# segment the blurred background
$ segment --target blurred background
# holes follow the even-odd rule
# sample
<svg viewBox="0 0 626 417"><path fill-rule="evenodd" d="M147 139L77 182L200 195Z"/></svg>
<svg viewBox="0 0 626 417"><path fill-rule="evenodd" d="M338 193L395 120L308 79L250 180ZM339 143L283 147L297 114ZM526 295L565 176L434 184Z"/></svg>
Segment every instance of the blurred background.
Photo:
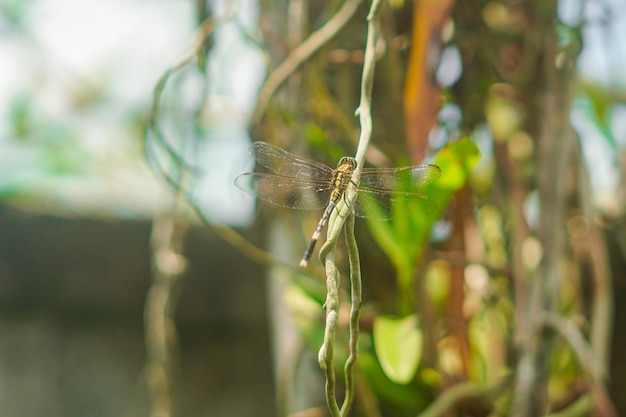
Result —
<svg viewBox="0 0 626 417"><path fill-rule="evenodd" d="M0 0L0 414L4 416L327 416L324 379L316 360L324 329L324 272L316 254L307 270L295 267L321 214L259 204L232 184L238 174L255 169L247 146L259 139L334 167L340 157L354 154L360 130L357 118L369 3L355 0L316 2L299 1L47 0ZM358 220L356 233L361 255L364 293L356 396L350 416L416 416L442 406L450 416L626 415L625 381L626 317L626 186L626 4L624 0L558 1L388 0L381 5L372 101L374 129L365 164L382 167L435 163L442 168L442 178L421 191L438 206L430 217L405 209L388 222ZM347 354L347 318L351 292L344 281L336 350L340 400L343 363ZM348 276L345 249L340 243L337 256L343 278Z"/></svg>

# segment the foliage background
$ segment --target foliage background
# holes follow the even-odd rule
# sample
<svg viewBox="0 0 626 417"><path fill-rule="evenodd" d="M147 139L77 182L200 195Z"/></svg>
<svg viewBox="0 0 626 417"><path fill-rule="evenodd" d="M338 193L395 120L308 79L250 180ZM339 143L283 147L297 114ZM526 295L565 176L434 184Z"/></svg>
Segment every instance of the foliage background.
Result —
<svg viewBox="0 0 626 417"><path fill-rule="evenodd" d="M359 222L357 232L361 253L364 289L360 361L353 415L411 415L433 412L443 405L453 415L540 415L560 412L575 415L616 415L612 405L623 411L622 389L624 333L619 331L626 242L624 238L624 87L623 5L620 1L574 2L417 1L384 3L380 16L381 31L373 96L374 140L366 159L371 166L400 166L435 160L445 176L425 192L440 204L439 217L423 220L399 215L392 223ZM307 384L324 385L311 360L321 340L323 291L321 270L299 271L291 269L319 216L262 207L257 223L266 231L245 239L225 226L250 223L254 204L232 188L232 178L243 170L248 134L329 164L354 152L359 127L352 113L358 102L367 5L361 3L335 37L292 70L270 97L263 88L315 30L328 23L341 6L339 2L192 3L158 2L154 4L38 1L2 3L5 61L0 78L3 85L0 192L5 201L28 212L111 219L140 219L153 216L151 248L151 286L147 288L143 332L146 348L143 392L153 412L176 413L177 388L181 380L178 348L188 340L171 331L184 304L189 261L187 241L191 219L181 200L190 200L214 233L257 262L272 266L268 285L272 298L279 414L311 409L324 413L325 405L317 390L298 388ZM4 239L8 264L16 258L15 243ZM207 274L211 280L229 279L225 273ZM337 340L339 357L347 341ZM7 303L23 314L25 305ZM268 253L257 249L269 242Z"/></svg>

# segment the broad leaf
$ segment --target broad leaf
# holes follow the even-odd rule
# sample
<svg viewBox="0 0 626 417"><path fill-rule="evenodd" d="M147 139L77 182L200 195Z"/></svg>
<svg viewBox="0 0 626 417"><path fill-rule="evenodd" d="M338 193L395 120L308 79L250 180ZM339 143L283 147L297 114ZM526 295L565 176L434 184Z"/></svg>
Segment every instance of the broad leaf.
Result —
<svg viewBox="0 0 626 417"><path fill-rule="evenodd" d="M415 374L422 356L423 340L423 336L421 330L418 326L416 315L411 315L403 318L383 317L379 317L374 321L373 334L374 346L380 363L386 375L394 382L402 384L409 383L413 378Z"/></svg>

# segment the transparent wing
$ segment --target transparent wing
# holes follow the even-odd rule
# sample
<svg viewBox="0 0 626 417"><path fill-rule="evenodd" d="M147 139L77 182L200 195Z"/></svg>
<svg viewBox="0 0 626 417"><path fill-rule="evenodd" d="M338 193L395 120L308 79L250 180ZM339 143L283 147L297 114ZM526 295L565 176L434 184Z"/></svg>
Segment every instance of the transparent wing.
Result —
<svg viewBox="0 0 626 417"><path fill-rule="evenodd" d="M441 170L438 166L429 164L400 168L366 168L361 171L359 186L361 188L370 188L380 190L401 191L408 192L423 187L439 178L441 174Z"/></svg>
<svg viewBox="0 0 626 417"><path fill-rule="evenodd" d="M436 207L435 202L425 195L413 192L407 192L359 188L358 195L355 203L354 212L358 217L375 218L385 220L391 219L397 208L404 207L409 210L420 210L422 213L429 214L435 211Z"/></svg>
<svg viewBox="0 0 626 417"><path fill-rule="evenodd" d="M268 174L258 173L245 173L238 176L235 180L235 184L238 188L247 193L278 206L295 209L322 209L328 204L329 198L329 183L324 181L306 180Z"/></svg>
<svg viewBox="0 0 626 417"><path fill-rule="evenodd" d="M306 180L322 180L330 181L334 170L325 165L309 159L299 157L288 152L277 146L262 142L253 142L250 147L250 151L259 164L282 176L296 178Z"/></svg>

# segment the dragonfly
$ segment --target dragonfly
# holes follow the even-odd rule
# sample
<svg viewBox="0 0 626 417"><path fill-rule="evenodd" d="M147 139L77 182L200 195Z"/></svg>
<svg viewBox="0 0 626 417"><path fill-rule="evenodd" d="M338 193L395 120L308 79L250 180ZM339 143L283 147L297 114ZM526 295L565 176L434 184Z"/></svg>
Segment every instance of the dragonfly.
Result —
<svg viewBox="0 0 626 417"><path fill-rule="evenodd" d="M418 190L439 178L441 171L437 165L427 164L398 168L363 168L354 181L352 177L358 162L352 157L341 157L335 169L313 160L294 155L279 147L265 142L253 142L249 148L257 163L275 173L244 173L235 178L235 185L244 192L275 205L293 209L325 210L316 228L300 262L300 267L306 267L312 255L317 242L332 212L343 199L348 203L350 213L360 217L386 219L390 219L393 206L399 202L407 202L411 207L418 206L426 213L432 213L437 205L428 197ZM345 195L350 183L356 187L357 197L353 204L349 203Z"/></svg>

